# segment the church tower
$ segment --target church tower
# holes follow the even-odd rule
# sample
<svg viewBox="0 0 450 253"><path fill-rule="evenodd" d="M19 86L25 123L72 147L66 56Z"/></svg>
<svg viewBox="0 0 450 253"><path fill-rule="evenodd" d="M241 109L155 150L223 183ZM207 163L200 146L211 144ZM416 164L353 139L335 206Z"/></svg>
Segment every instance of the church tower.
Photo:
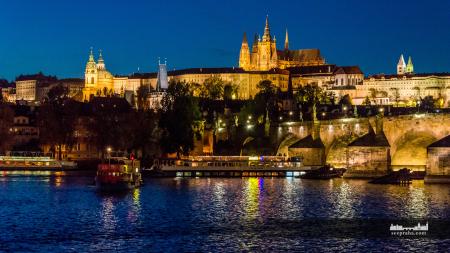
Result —
<svg viewBox="0 0 450 253"><path fill-rule="evenodd" d="M264 33L261 41L258 42L258 54L257 52L258 57L257 66L256 65L257 70L264 70L262 71L268 70L272 68L277 67L278 60L277 55L276 42L275 37L273 40L270 33L270 29L269 24L268 17L267 15L265 24Z"/></svg>
<svg viewBox="0 0 450 253"><path fill-rule="evenodd" d="M98 77L97 69L97 65L95 61L92 48L91 48L88 61L86 64L85 73L85 86L83 90L83 99L86 100L90 100L90 96L95 94L95 90L97 85Z"/></svg>
<svg viewBox="0 0 450 253"><path fill-rule="evenodd" d="M288 30L286 29L285 41L284 48L285 50L289 50L289 43L288 34Z"/></svg>
<svg viewBox="0 0 450 253"><path fill-rule="evenodd" d="M411 56L409 56L408 62L406 68L406 73L410 74L414 73L414 69Z"/></svg>
<svg viewBox="0 0 450 253"><path fill-rule="evenodd" d="M97 65L97 69L100 70L105 70L105 65L104 60L102 56L102 52L100 49L99 54L99 56Z"/></svg>
<svg viewBox="0 0 450 253"><path fill-rule="evenodd" d="M397 67L397 73L398 75L402 75L405 74L406 70L406 66L405 61L402 53L401 55L398 62Z"/></svg>
<svg viewBox="0 0 450 253"><path fill-rule="evenodd" d="M245 70L249 70L251 66L250 65L250 51L247 39L246 33L244 33L243 39L240 51L239 63L239 67L244 69Z"/></svg>

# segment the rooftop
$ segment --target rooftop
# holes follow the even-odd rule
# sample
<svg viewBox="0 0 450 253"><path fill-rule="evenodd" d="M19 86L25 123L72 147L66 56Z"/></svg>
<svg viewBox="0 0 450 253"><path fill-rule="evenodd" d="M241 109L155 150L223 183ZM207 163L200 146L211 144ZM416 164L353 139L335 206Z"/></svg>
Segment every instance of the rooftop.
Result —
<svg viewBox="0 0 450 253"><path fill-rule="evenodd" d="M390 147L390 145L383 131L381 133L375 134L375 133L370 125L369 127L369 133L366 134L358 138L354 141L349 144L348 146L371 147Z"/></svg>
<svg viewBox="0 0 450 253"><path fill-rule="evenodd" d="M312 136L313 135L308 135L308 136L300 140L289 146L289 148L324 148L324 145L321 139L319 138L318 138L314 140Z"/></svg>
<svg viewBox="0 0 450 253"><path fill-rule="evenodd" d="M447 136L429 145L428 147L450 147L450 135Z"/></svg>

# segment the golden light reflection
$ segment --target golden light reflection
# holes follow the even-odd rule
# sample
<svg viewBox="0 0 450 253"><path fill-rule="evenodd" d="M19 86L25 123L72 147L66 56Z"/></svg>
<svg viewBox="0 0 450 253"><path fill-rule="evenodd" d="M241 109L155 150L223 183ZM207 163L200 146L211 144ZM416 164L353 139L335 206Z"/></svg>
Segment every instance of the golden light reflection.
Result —
<svg viewBox="0 0 450 253"><path fill-rule="evenodd" d="M141 206L141 201L140 197L141 193L140 192L140 188L137 188L133 189L132 193L133 205L132 203L130 210L129 208L128 217L129 221L134 223L137 222L140 216Z"/></svg>
<svg viewBox="0 0 450 253"><path fill-rule="evenodd" d="M424 181L422 180L413 180L411 185L409 187L409 197L407 198L406 205L406 209L408 213L409 216L417 218L426 217L428 216L429 212L428 205L428 201L425 189Z"/></svg>
<svg viewBox="0 0 450 253"><path fill-rule="evenodd" d="M133 201L134 205L140 208L140 188L135 188L133 191Z"/></svg>
<svg viewBox="0 0 450 253"><path fill-rule="evenodd" d="M54 183L56 187L60 187L62 185L63 181L63 176L64 176L67 174L63 171L57 171L55 172L54 173L54 177L55 175L54 181L55 181Z"/></svg>
<svg viewBox="0 0 450 253"><path fill-rule="evenodd" d="M259 206L260 182L258 178L248 178L247 181L247 185L245 193L245 208L245 212L248 218L254 217L258 215L259 210Z"/></svg>

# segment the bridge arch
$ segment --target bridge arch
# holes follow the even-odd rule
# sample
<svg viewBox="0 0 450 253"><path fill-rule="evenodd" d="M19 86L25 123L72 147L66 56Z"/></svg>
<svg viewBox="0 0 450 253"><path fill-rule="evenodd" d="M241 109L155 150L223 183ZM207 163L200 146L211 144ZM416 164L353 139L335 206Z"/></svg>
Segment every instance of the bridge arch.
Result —
<svg viewBox="0 0 450 253"><path fill-rule="evenodd" d="M439 139L439 137L434 134L433 131L421 131L409 130L402 135L394 141L391 145L391 167L394 169L404 168L416 169L425 169L426 164L427 160L427 146Z"/></svg>

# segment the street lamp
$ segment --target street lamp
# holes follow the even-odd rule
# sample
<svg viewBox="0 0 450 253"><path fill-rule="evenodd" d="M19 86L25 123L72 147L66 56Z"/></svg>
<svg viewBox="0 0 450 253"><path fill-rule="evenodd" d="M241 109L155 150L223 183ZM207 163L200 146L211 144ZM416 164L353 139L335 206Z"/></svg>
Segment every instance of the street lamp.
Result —
<svg viewBox="0 0 450 253"><path fill-rule="evenodd" d="M110 168L111 162L110 161L111 155L111 151L112 151L111 147L109 147L107 148L108 156L108 163Z"/></svg>
<svg viewBox="0 0 450 253"><path fill-rule="evenodd" d="M326 119L325 118L326 113L324 112L321 113L322 116L322 120Z"/></svg>
<svg viewBox="0 0 450 253"><path fill-rule="evenodd" d="M347 115L347 106L345 106L343 108L345 118Z"/></svg>

